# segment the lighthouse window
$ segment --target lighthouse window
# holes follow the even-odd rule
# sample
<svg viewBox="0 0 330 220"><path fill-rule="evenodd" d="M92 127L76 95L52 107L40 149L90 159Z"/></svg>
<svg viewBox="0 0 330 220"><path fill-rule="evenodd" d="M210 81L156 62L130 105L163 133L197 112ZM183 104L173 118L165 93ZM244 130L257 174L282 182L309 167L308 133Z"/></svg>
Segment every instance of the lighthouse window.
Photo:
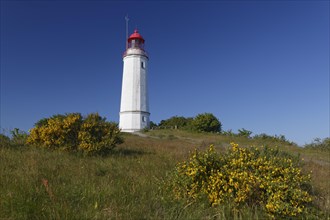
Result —
<svg viewBox="0 0 330 220"><path fill-rule="evenodd" d="M141 64L141 68L145 69L145 62L142 61Z"/></svg>
<svg viewBox="0 0 330 220"><path fill-rule="evenodd" d="M134 48L135 46L135 40L132 40L131 43L131 47Z"/></svg>
<svg viewBox="0 0 330 220"><path fill-rule="evenodd" d="M146 117L144 116L142 116L142 122L146 122Z"/></svg>

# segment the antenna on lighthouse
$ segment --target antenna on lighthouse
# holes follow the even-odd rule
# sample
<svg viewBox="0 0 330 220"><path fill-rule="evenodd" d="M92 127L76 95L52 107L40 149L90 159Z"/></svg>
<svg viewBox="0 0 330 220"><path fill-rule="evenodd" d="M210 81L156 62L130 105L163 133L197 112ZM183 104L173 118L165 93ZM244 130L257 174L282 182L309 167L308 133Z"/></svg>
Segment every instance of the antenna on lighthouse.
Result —
<svg viewBox="0 0 330 220"><path fill-rule="evenodd" d="M126 51L128 47L128 40L127 42L128 36L128 23L129 19L127 14L125 17L126 23Z"/></svg>

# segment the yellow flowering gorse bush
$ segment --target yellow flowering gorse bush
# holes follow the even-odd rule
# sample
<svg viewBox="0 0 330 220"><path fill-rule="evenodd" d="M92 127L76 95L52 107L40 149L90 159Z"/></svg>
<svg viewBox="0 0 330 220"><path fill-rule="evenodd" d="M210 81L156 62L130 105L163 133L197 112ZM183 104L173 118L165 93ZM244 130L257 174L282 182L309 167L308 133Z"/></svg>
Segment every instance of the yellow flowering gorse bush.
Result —
<svg viewBox="0 0 330 220"><path fill-rule="evenodd" d="M54 117L48 119L44 119L43 124L35 127L30 130L30 135L28 136L27 143L35 145L46 148L66 150L73 150L77 145L77 141L75 137L78 135L80 125L82 121L82 116L77 113L73 113L62 117L62 116L58 115Z"/></svg>
<svg viewBox="0 0 330 220"><path fill-rule="evenodd" d="M84 121L81 126L80 130L78 134L78 138L79 148L89 154L94 154L100 152L111 150L113 148L118 144L122 143L122 139L119 136L120 131L115 123L108 123L104 121L100 120L99 116L95 114L90 114Z"/></svg>
<svg viewBox="0 0 330 220"><path fill-rule="evenodd" d="M56 149L68 151L81 151L87 154L100 154L108 152L118 144L122 143L122 140L120 136L120 131L115 123L107 122L106 123L105 118L100 117L97 113L88 115L84 118L78 113L70 113L72 114L58 115L48 118L40 120L35 127L30 130L30 134L27 139L27 143L36 146L51 149Z"/></svg>
<svg viewBox="0 0 330 220"><path fill-rule="evenodd" d="M309 186L310 176L301 174L301 169L297 167L293 158L278 150L278 148L274 149L265 147L258 148L254 147L246 148L241 148L236 143L231 143L231 147L228 152L222 155L216 153L212 144L207 151L203 152L195 151L188 160L178 164L176 168L173 188L176 198L193 199L201 198L206 196L209 202L213 206L228 203L233 204L236 209L244 205L257 206L262 207L272 216L297 216L303 214L306 210L306 206L313 201L306 188Z"/></svg>

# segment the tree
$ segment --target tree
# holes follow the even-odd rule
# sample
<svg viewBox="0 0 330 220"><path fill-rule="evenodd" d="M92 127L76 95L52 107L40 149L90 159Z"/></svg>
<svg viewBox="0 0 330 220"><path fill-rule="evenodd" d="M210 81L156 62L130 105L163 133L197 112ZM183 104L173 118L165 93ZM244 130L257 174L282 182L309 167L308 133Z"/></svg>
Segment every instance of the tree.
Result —
<svg viewBox="0 0 330 220"><path fill-rule="evenodd" d="M203 114L199 114L194 118L192 122L192 126L193 130L195 130L199 132L221 132L221 126L222 126L220 122L213 114L209 113L205 113Z"/></svg>
<svg viewBox="0 0 330 220"><path fill-rule="evenodd" d="M160 127L172 127L181 128L185 128L189 126L192 120L192 118L186 118L182 116L174 116L170 118L165 120L162 120L159 124Z"/></svg>
<svg viewBox="0 0 330 220"><path fill-rule="evenodd" d="M157 124L152 121L150 121L150 129L157 128Z"/></svg>

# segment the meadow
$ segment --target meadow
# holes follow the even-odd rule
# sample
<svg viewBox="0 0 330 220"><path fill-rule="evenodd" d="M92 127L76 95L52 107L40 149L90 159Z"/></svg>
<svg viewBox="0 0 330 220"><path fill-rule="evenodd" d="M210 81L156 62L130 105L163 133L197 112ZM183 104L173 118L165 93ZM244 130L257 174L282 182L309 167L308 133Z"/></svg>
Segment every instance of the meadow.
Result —
<svg viewBox="0 0 330 220"><path fill-rule="evenodd" d="M255 140L244 137L233 137L216 134L196 133L178 130L155 130L144 133L140 136L129 134L123 134L124 143L119 145L110 155L87 157L71 153L51 151L29 147L0 147L0 219L265 219L270 218L259 209L248 208L243 211L232 212L229 207L224 206L212 207L204 203L190 203L174 200L166 186L166 182L178 162L185 160L194 149L204 150L213 144L217 152L224 152L231 141L243 146L278 146L282 150L300 157L304 173L311 173L315 205L319 208L318 213L313 213L309 216L304 216L304 219L314 219L316 215L321 219L329 219L330 207L330 158L329 151L322 151L315 149L304 149L293 144L272 140Z"/></svg>

